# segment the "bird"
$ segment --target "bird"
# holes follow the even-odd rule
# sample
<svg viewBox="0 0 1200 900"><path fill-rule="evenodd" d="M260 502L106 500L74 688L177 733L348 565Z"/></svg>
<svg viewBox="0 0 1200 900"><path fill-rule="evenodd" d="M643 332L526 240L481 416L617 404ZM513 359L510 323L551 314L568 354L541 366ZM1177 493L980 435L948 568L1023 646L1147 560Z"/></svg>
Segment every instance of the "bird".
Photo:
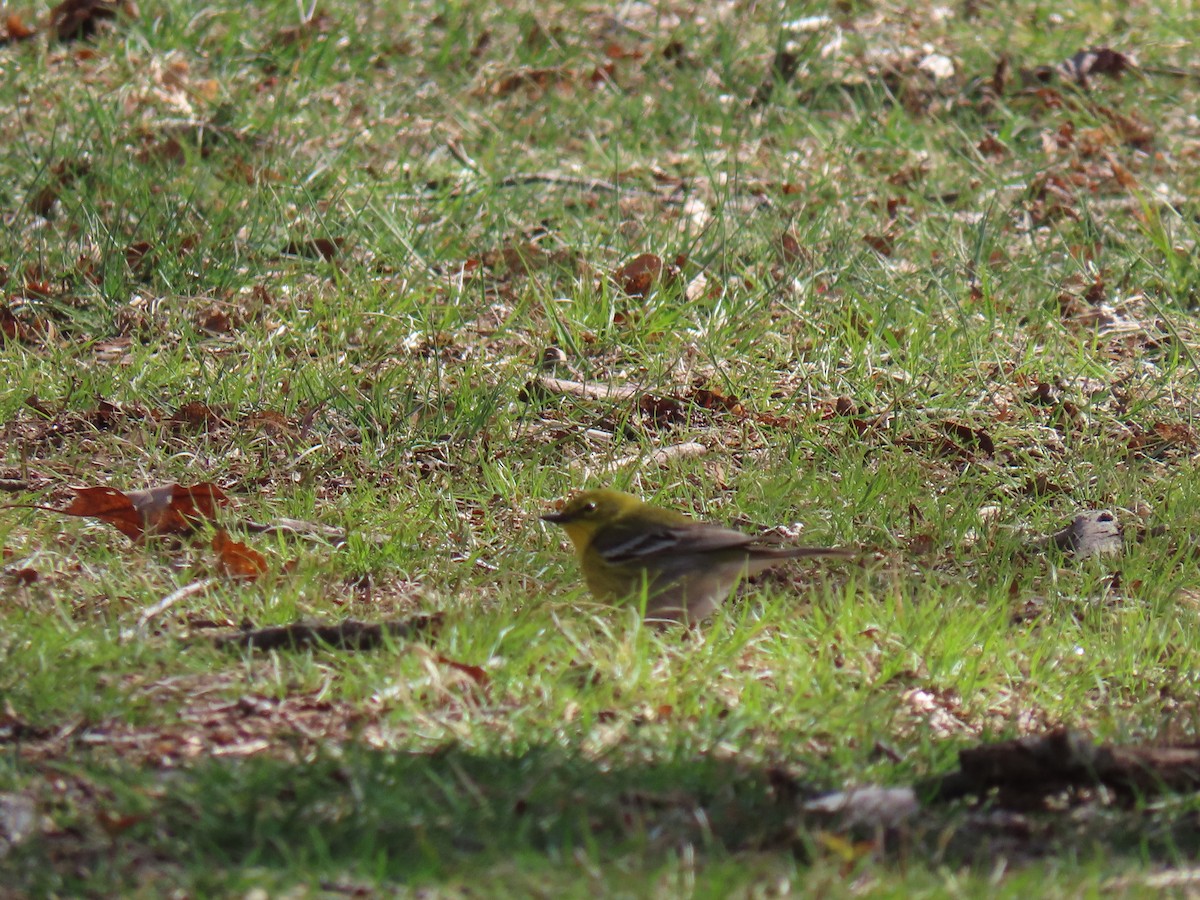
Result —
<svg viewBox="0 0 1200 900"><path fill-rule="evenodd" d="M541 515L542 520L561 526L573 544L589 591L601 602L616 604L639 601L645 595L645 620L660 622L682 621L693 625L710 616L741 580L788 559L819 557L849 558L857 555L852 550L828 547L789 547L772 545L737 530L695 520L678 511L648 504L630 493L612 489L592 489L574 495L558 511Z"/></svg>

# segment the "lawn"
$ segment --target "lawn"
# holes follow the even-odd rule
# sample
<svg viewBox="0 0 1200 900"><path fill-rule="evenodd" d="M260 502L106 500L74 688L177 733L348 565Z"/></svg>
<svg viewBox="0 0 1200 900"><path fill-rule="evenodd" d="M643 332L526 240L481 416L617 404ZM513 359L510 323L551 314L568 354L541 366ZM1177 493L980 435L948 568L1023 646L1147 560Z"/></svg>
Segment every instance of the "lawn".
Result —
<svg viewBox="0 0 1200 900"><path fill-rule="evenodd" d="M895 822L821 813L810 801L832 790L920 785L956 767L962 749L1067 729L1116 747L1200 742L1200 472L1200 231L1199 15L1186 4L810 4L362 4L107 3L81 0L59 8L9 6L0 48L0 882L16 896L436 895L441 896L1081 895L1198 889L1200 802L1193 792L1062 791L1018 805L994 795L923 804ZM612 485L692 515L784 541L855 548L857 559L790 563L754 578L698 628L654 628L589 598L562 532L538 519L574 489ZM1120 527L1097 547L1053 537L1079 516L1107 511ZM325 638L264 646L257 628L320 627ZM221 508L202 518L178 484ZM371 639L345 640L347 621Z"/></svg>

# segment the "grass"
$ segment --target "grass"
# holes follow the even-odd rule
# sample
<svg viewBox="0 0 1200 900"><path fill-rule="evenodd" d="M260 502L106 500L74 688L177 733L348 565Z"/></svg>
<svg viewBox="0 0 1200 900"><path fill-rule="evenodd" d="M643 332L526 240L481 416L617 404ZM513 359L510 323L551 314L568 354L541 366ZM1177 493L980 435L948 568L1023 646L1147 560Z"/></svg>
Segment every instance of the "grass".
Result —
<svg viewBox="0 0 1200 900"><path fill-rule="evenodd" d="M227 521L298 518L346 529L344 546L286 537L242 536L271 561L253 585L219 578L138 628L146 609L215 571L205 542L133 544L106 524L20 508L1 512L0 871L25 896L424 889L442 893L760 895L796 893L1055 895L1141 891L1187 874L1197 844L1193 798L1004 813L985 807L930 810L900 829L864 833L802 814L799 800L825 789L911 783L954 766L959 748L1065 725L1117 742L1196 741L1197 366L1194 75L1188 64L1200 21L1185 7L1021 4L933 13L896 4L846 4L812 30L767 7L633 8L328 5L304 28L293 10L173 1L79 43L36 39L0 45L0 210L4 217L0 462L13 504L65 505L72 486L216 483L237 501ZM577 486L610 483L748 530L785 524L803 541L864 547L867 565L793 566L762 576L697 632L656 632L590 601L560 540L536 516ZM210 637L239 626L400 618L440 612L436 633L369 651L242 652L216 649ZM1120 556L1078 559L1035 545L1083 509L1114 509L1127 532ZM1087 82L1022 73L1101 44L1136 54L1142 70ZM643 403L553 395L530 387L549 347L562 351L553 375L644 391ZM674 270L642 291L623 290L618 268L647 252ZM652 452L692 440L708 452L655 464ZM953 75L932 77L930 53L949 58ZM37 812L27 834L15 809Z"/></svg>

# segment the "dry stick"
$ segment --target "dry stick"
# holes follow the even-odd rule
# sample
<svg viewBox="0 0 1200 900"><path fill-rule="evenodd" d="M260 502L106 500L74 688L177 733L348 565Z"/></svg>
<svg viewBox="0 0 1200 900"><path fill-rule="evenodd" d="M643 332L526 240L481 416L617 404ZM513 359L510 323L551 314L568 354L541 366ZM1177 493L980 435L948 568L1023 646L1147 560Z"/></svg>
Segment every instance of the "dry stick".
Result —
<svg viewBox="0 0 1200 900"><path fill-rule="evenodd" d="M288 535L320 542L328 542L337 545L346 543L347 537L346 531L330 526L288 518L280 518L271 522L261 523L246 521L239 524L241 528L252 533Z"/></svg>
<svg viewBox="0 0 1200 900"><path fill-rule="evenodd" d="M614 385L590 384L546 376L540 376L529 383L526 389L538 388L552 394L572 396L588 400L608 400L621 401L633 399L644 393L639 388L626 385Z"/></svg>
<svg viewBox="0 0 1200 900"><path fill-rule="evenodd" d="M572 396L583 399L606 401L610 400L623 401L634 399L644 393L637 388L625 385L605 385L589 384L546 376L539 376L526 387L535 387L553 394ZM703 455L707 452L707 447L697 442L687 442L660 448L647 455L635 454L618 459L605 466L606 471L615 470L635 462L648 462L662 465L674 458L690 458Z"/></svg>
<svg viewBox="0 0 1200 900"><path fill-rule="evenodd" d="M209 577L184 586L168 595L153 606L144 610L139 618L136 631L132 633L127 632L122 634L122 637L133 637L141 634L150 620L170 608L177 603L195 594L202 593L218 581L216 577Z"/></svg>
<svg viewBox="0 0 1200 900"><path fill-rule="evenodd" d="M1155 747L1096 744L1085 736L1065 729L1058 729L1048 733L964 749L959 754L960 770L924 782L916 791L930 802L943 802L970 796L985 797L994 789L1002 793L995 801L1002 804L1005 796L1050 796L1070 788L1087 788L1102 785L1126 794L1152 795L1166 790L1183 791L1200 791L1200 745Z"/></svg>
<svg viewBox="0 0 1200 900"><path fill-rule="evenodd" d="M367 623L350 620L331 625L296 624L252 630L216 638L217 647L241 647L265 650L278 649L300 649L321 645L335 649L362 650L374 649L382 645L387 637L403 639L433 630L442 622L442 616L437 613L378 623Z"/></svg>
<svg viewBox="0 0 1200 900"><path fill-rule="evenodd" d="M656 198L668 204L679 204L682 200L651 190L634 187L625 187L611 181L599 178L573 176L554 173L514 173L503 177L496 182L494 186L501 188L534 184L545 184L579 188L586 191L635 194ZM445 147L457 160L481 178L488 177L475 160L468 155L466 151L458 141L451 139L446 141ZM482 190L480 186L467 186L458 190Z"/></svg>
<svg viewBox="0 0 1200 900"><path fill-rule="evenodd" d="M662 465L673 459L679 458L683 459L701 456L707 453L707 447L699 442L686 442L681 444L671 445L657 449L648 454L632 454L609 463L605 468L610 471L622 468L633 463L641 463L645 462Z"/></svg>
<svg viewBox="0 0 1200 900"><path fill-rule="evenodd" d="M551 173L516 173L504 177L495 184L501 188L534 184L549 184L557 186L574 187L587 191L631 194L656 198L667 205L676 205L683 202L680 198L647 189L634 187L625 187L603 179L571 176Z"/></svg>

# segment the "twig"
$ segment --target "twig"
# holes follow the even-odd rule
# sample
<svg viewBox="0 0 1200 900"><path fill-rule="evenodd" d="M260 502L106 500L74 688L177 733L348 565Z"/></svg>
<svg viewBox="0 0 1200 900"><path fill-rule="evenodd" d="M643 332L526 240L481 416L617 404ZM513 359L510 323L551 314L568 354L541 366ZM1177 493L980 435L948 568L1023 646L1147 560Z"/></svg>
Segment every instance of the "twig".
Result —
<svg viewBox="0 0 1200 900"><path fill-rule="evenodd" d="M539 390L552 394L572 396L588 400L604 400L622 401L637 398L642 392L637 388L625 385L612 385L590 384L546 376L539 376L526 385L523 394L527 396Z"/></svg>
<svg viewBox="0 0 1200 900"><path fill-rule="evenodd" d="M614 461L606 468L613 470L621 468L634 463L649 463L662 465L674 459L685 459L701 456L707 453L707 447L699 442L687 442L679 444L666 446L657 449L648 454L633 454Z"/></svg>
<svg viewBox="0 0 1200 900"><path fill-rule="evenodd" d="M1000 791L999 803L1006 797L1047 797L1072 788L1090 788L1102 785L1126 794L1151 795L1167 790L1200 791L1200 745L1156 747L1095 744L1084 735L1058 728L1046 734L979 746L960 751L960 770L931 780L917 790L929 802L942 802L969 796L984 797L994 790Z"/></svg>
<svg viewBox="0 0 1200 900"><path fill-rule="evenodd" d="M288 535L305 538L316 541L326 541L337 546L347 543L347 534L344 530L322 524L287 518L280 518L271 522L263 523L248 521L241 523L241 527L251 533Z"/></svg>
<svg viewBox="0 0 1200 900"><path fill-rule="evenodd" d="M296 650L321 645L334 649L361 650L374 649L384 644L386 636L403 639L431 631L441 624L442 617L439 613L400 620L393 620L381 623L367 623L350 620L331 625L316 625L300 623L284 626L262 628L216 638L217 647L239 647L266 650L277 649Z"/></svg>
<svg viewBox="0 0 1200 900"><path fill-rule="evenodd" d="M195 594L202 593L219 580L214 577L210 577L186 585L168 595L151 607L143 611L139 618L137 628L133 634L125 633L121 637L131 637L141 634L150 620L167 610L177 603Z"/></svg>

